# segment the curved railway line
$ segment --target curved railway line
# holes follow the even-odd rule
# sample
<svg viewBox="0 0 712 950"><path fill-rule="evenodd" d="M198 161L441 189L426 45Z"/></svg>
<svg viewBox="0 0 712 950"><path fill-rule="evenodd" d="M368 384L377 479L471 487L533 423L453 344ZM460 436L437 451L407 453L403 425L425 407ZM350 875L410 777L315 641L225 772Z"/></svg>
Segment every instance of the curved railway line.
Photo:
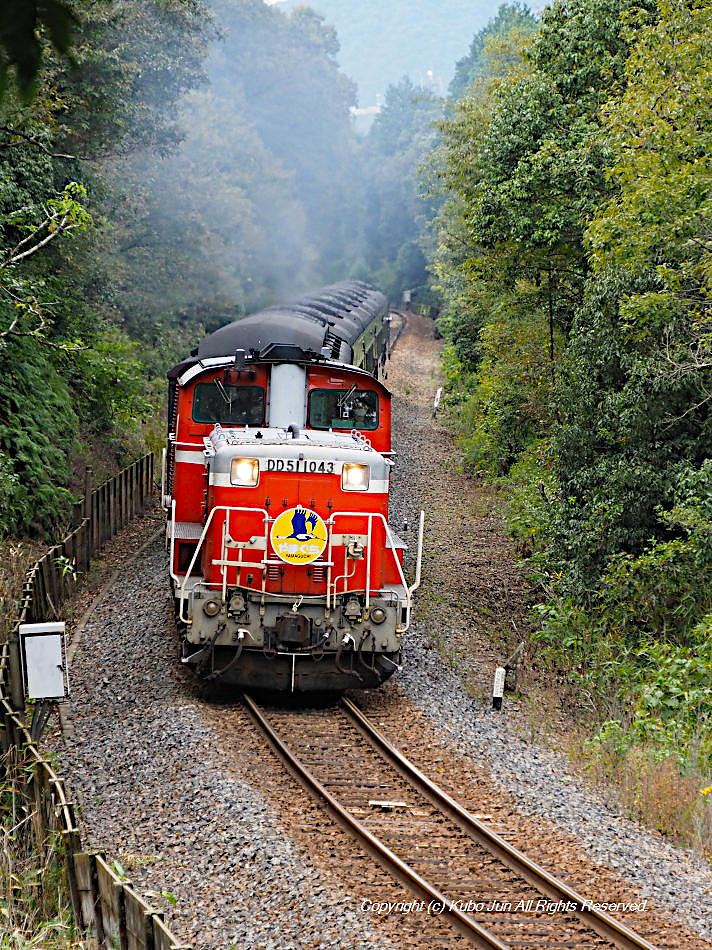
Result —
<svg viewBox="0 0 712 950"><path fill-rule="evenodd" d="M468 758L446 746L435 716L437 700L429 693L425 714L397 685L358 698L393 741L447 788L450 797L427 781L401 756L394 765L388 741L374 733L352 703L326 709L251 709L237 697L223 705L204 701L178 663L172 608L161 579L166 557L159 543L149 543L127 557L77 629L72 669L71 734L63 751L65 769L81 807L80 819L92 847L111 851L143 892L173 895L161 905L174 932L198 950L245 946L298 948L445 948L475 946L518 950L613 947L695 950L709 944L684 928L684 907L662 917L656 908L619 913L644 939L604 915L536 912L536 901L582 900L551 875L565 879L585 893L635 901L647 891L579 853L571 837L526 814ZM259 714L309 772L309 796L288 776L253 721ZM406 332L392 369L396 390L422 361L423 346ZM418 449L420 432L430 434L432 376L426 375L413 427L402 430ZM408 902L412 894L425 908L434 899L444 912L378 910L367 902ZM520 865L511 841L547 869ZM349 813L360 828L358 842L342 827L342 813ZM420 469L398 488L403 499L411 492ZM318 784L328 793L330 814L319 805ZM521 899L530 911L513 910ZM467 804L469 815L452 798ZM436 629L437 615L426 620Z"/></svg>
<svg viewBox="0 0 712 950"><path fill-rule="evenodd" d="M653 944L601 910L523 855L457 803L401 754L350 699L344 697L336 708L303 710L263 709L246 693L243 698L251 716L300 781L356 839L436 916L446 919L469 943L484 950L590 948L612 946L625 950L655 950Z"/></svg>

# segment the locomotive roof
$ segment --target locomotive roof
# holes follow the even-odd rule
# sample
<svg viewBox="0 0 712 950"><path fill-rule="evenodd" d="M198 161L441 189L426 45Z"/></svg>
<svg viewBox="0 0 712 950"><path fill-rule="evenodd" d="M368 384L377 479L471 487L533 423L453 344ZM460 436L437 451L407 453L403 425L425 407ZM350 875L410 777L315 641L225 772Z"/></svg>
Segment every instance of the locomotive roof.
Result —
<svg viewBox="0 0 712 950"><path fill-rule="evenodd" d="M193 357L178 364L169 371L167 375L169 379L177 379L181 385L186 385L205 371L232 366L233 355L217 357ZM326 367L331 372L345 372L365 377L370 385L374 386L388 398L391 398L391 394L382 381L377 379L363 367L358 367L348 363L332 359L327 359L322 363L315 364L320 367Z"/></svg>
<svg viewBox="0 0 712 950"><path fill-rule="evenodd" d="M320 354L325 346L331 347L334 337L352 347L357 339L379 312L386 308L387 300L383 294L361 281L344 281L301 296L287 303L264 309L235 321L204 337L197 348L197 355L202 358L232 355L238 349L255 352L268 359L270 352L281 346L297 347L306 353Z"/></svg>

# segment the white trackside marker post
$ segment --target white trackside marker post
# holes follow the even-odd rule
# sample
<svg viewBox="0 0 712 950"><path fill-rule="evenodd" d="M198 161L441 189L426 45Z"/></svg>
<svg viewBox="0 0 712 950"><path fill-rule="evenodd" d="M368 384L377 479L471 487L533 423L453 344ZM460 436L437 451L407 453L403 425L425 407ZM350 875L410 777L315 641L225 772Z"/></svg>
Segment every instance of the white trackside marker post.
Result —
<svg viewBox="0 0 712 950"><path fill-rule="evenodd" d="M492 705L494 710L501 710L502 706L502 700L503 696L506 672L504 667L497 667L495 671L493 690L493 698Z"/></svg>

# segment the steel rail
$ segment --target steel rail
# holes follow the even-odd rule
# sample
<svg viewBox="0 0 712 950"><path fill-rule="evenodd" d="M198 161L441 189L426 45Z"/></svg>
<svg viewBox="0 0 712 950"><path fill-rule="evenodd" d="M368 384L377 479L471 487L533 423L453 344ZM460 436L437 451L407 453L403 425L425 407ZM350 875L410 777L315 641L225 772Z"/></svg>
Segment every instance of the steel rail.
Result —
<svg viewBox="0 0 712 950"><path fill-rule="evenodd" d="M353 723L377 750L398 772L463 830L508 867L548 897L577 905L571 912L593 931L622 950L658 950L653 944L604 912L595 908L575 891L536 864L477 819L426 776L389 742L352 701L343 696L341 705Z"/></svg>
<svg viewBox="0 0 712 950"><path fill-rule="evenodd" d="M243 698L249 712L256 724L262 729L281 758L295 773L301 784L315 797L325 805L334 818L347 830L398 880L419 897L433 903L437 915L446 919L475 946L483 950L510 950L509 946L483 928L467 914L457 908L454 903L399 858L346 809L338 801L318 780L298 758L273 728L259 707L249 695L243 693Z"/></svg>

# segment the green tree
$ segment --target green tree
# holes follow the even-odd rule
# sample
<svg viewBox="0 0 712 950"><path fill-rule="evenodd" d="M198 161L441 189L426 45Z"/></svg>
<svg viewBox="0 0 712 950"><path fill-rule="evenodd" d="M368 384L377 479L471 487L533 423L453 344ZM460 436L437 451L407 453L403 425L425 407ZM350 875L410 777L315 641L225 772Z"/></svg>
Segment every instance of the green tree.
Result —
<svg viewBox="0 0 712 950"><path fill-rule="evenodd" d="M440 178L449 193L458 197L445 203L438 225L444 236L433 255L438 285L446 288L453 265L460 273L455 308L446 299L442 328L476 374L487 398L477 398L464 417L472 431L470 460L502 475L533 440L543 437L556 421L557 409L550 398L557 380L557 365L582 302L590 268L584 233L601 202L613 192L606 168L612 157L610 142L601 132L600 110L612 85L623 83L629 37L621 26L621 16L632 4L627 0L577 0L573 3L555 2L544 11L536 31L526 11L508 7L474 40L469 65L476 76L444 125ZM508 363L519 383L514 388L494 383ZM494 361L491 340L497 338L503 348ZM510 314L509 333L496 329ZM522 346L522 334L529 335L529 345Z"/></svg>
<svg viewBox="0 0 712 950"><path fill-rule="evenodd" d="M113 203L112 163L131 149L166 151L177 141L176 104L185 90L199 81L206 18L191 0L169 2L66 4L73 16L72 65L54 47L43 29L33 33L39 48L32 79L33 98L27 99L28 82L18 69L7 69L8 88L0 104L0 360L4 369L0 386L0 452L3 458L3 490L7 503L3 530L48 532L65 514L83 439L99 439L121 461L127 448L119 437L126 422L140 420L147 412L146 388L132 350L110 301L114 273L99 263L110 225L121 214ZM52 4L36 5L38 24Z"/></svg>
<svg viewBox="0 0 712 950"><path fill-rule="evenodd" d="M430 199L424 199L418 168L435 145L438 135L435 123L442 113L442 102L404 77L399 83L387 89L383 106L375 119L363 146L364 173L366 182L361 240L361 258L364 263L364 273L354 275L371 279L396 300L405 289L423 289L427 282L426 259L421 245L424 226L434 215L436 203Z"/></svg>
<svg viewBox="0 0 712 950"><path fill-rule="evenodd" d="M586 305L577 317L561 402L565 425L559 438L559 466L564 504L557 523L558 551L578 566L585 578L593 578L615 551L640 552L651 537L666 537L670 528L658 521L657 506L673 504L680 469L697 469L712 447L708 403L712 395L710 344L710 208L712 112L710 89L710 4L660 1L658 19L641 23L631 18L625 32L634 45L626 65L626 89L604 106L605 132L615 147L610 173L617 190L593 218L586 236L594 271Z"/></svg>
<svg viewBox="0 0 712 950"><path fill-rule="evenodd" d="M518 2L501 4L495 17L488 22L473 38L467 55L457 62L454 76L449 87L450 97L455 100L460 99L476 81L484 77L493 75L491 49L493 41L504 40L515 31L523 35L533 33L536 28L536 19L526 4Z"/></svg>

